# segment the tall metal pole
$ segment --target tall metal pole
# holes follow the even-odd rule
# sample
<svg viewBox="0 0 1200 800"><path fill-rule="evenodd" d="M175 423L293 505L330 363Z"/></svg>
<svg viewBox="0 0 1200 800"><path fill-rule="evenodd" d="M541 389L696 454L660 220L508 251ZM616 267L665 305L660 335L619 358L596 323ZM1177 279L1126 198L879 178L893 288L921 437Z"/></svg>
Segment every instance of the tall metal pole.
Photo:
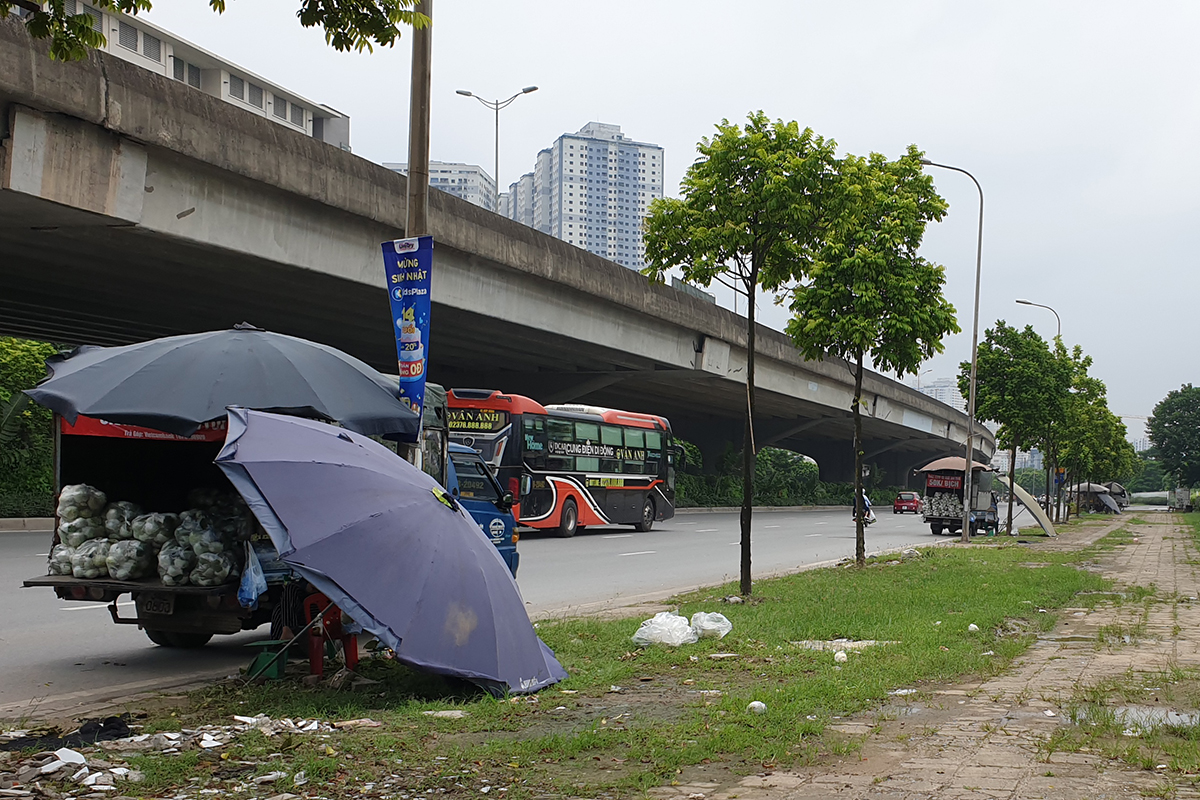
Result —
<svg viewBox="0 0 1200 800"><path fill-rule="evenodd" d="M428 234L429 161L431 86L432 0L419 0L413 10L430 18L430 22L425 28L413 30L412 68L411 73L409 150L407 184L407 214L405 236L409 238Z"/></svg>
<svg viewBox="0 0 1200 800"><path fill-rule="evenodd" d="M959 172L968 176L976 186L979 196L979 214L977 244L977 259L975 280L971 362L966 449L966 461L964 473L964 506L961 541L967 544L970 540L970 520L972 509L972 469L974 450L973 444L976 403L976 392L980 293L984 200L982 188L976 178L965 169L933 162L927 159L920 159L923 164Z"/></svg>
<svg viewBox="0 0 1200 800"><path fill-rule="evenodd" d="M1018 299L1014 302L1018 304L1026 305L1043 308L1051 311L1056 318L1057 326L1057 336L1061 338L1061 319L1058 313L1055 309L1048 305L1033 302L1026 299Z"/></svg>
<svg viewBox="0 0 1200 800"><path fill-rule="evenodd" d="M495 167L494 178L495 187L494 192L494 212L499 213L500 178L499 171L499 115L500 107L498 103L495 107L495 130L494 145L495 149L494 158L494 163Z"/></svg>
<svg viewBox="0 0 1200 800"><path fill-rule="evenodd" d="M494 155L495 173L494 177L495 183L494 200L495 204L494 211L499 214L500 177L499 172L499 114L500 110L512 104L519 96L539 90L537 86L529 86L524 88L519 92L505 100L499 100L489 101L469 91L460 89L455 93L467 97L473 97L486 107L493 110L495 114L495 132L494 143L495 151Z"/></svg>

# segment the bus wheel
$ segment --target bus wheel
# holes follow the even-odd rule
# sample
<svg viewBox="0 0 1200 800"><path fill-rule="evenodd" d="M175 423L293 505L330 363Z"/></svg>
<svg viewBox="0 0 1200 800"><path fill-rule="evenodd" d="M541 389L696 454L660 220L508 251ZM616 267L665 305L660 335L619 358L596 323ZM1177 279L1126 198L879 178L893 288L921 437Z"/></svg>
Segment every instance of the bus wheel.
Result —
<svg viewBox="0 0 1200 800"><path fill-rule="evenodd" d="M568 498L564 503L557 532L558 536L562 538L569 538L574 536L578 528L578 513L576 504L573 499Z"/></svg>
<svg viewBox="0 0 1200 800"><path fill-rule="evenodd" d="M646 498L643 507L641 520L634 526L636 531L641 532L646 532L652 529L656 514L655 504L651 498Z"/></svg>

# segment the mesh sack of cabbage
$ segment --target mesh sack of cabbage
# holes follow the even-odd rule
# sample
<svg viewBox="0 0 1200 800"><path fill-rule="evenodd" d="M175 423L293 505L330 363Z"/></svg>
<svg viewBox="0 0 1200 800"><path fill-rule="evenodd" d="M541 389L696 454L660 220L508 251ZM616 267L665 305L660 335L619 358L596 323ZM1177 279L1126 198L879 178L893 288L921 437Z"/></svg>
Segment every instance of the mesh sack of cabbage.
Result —
<svg viewBox="0 0 1200 800"><path fill-rule="evenodd" d="M107 572L112 579L126 581L139 579L154 573L156 563L155 554L151 546L144 542L136 540L124 540L111 543L106 560Z"/></svg>
<svg viewBox="0 0 1200 800"><path fill-rule="evenodd" d="M103 519L99 517L77 517L71 521L62 523L58 529L60 542L72 548L77 548L86 542L104 537L106 532Z"/></svg>
<svg viewBox="0 0 1200 800"><path fill-rule="evenodd" d="M71 558L74 552L73 549L65 544L57 544L51 550L49 555L48 570L49 575L69 576L73 574L73 570Z"/></svg>
<svg viewBox="0 0 1200 800"><path fill-rule="evenodd" d="M84 484L64 486L60 493L56 513L61 522L70 522L80 518L98 518L102 516L107 503L107 498L105 494L92 486Z"/></svg>
<svg viewBox="0 0 1200 800"><path fill-rule="evenodd" d="M136 518L143 514L141 507L129 501L118 501L108 505L103 515L106 537L112 540L127 540L133 538L132 524Z"/></svg>
<svg viewBox="0 0 1200 800"><path fill-rule="evenodd" d="M190 491L188 495L188 502L191 507L207 514L213 528L225 539L231 542L248 540L253 532L255 521L252 513L242 497L236 492L210 488L198 488Z"/></svg>
<svg viewBox="0 0 1200 800"><path fill-rule="evenodd" d="M71 557L73 577L92 579L108 576L107 558L110 548L110 542L106 539L91 539L77 547Z"/></svg>
<svg viewBox="0 0 1200 800"><path fill-rule="evenodd" d="M179 515L171 513L151 513L138 516L131 522L131 534L134 539L147 543L156 548L160 547L174 540L176 530L180 522Z"/></svg>
<svg viewBox="0 0 1200 800"><path fill-rule="evenodd" d="M197 566L197 557L192 547L176 542L169 542L162 547L158 554L158 573L163 584L167 586L179 586L188 584L191 572Z"/></svg>
<svg viewBox="0 0 1200 800"><path fill-rule="evenodd" d="M240 577L240 568L233 551L227 551L218 553L208 552L201 553L196 556L197 562L189 577L191 583L198 586L216 586L235 581Z"/></svg>

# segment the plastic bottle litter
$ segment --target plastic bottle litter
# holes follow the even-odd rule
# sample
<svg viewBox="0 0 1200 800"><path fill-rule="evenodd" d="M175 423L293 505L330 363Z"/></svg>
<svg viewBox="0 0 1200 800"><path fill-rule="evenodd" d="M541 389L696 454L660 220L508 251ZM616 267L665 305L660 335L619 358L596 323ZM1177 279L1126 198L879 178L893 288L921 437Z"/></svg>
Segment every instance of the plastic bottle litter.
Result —
<svg viewBox="0 0 1200 800"><path fill-rule="evenodd" d="M108 576L107 558L111 543L106 539L91 539L81 544L75 551L71 558L72 564L72 573L74 577L92 579Z"/></svg>

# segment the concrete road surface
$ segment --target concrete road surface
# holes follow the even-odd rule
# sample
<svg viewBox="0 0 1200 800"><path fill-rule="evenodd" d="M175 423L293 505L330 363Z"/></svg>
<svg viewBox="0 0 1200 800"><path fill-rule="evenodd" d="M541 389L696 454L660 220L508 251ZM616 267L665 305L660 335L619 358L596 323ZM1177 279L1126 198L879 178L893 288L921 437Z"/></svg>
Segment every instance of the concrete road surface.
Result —
<svg viewBox="0 0 1200 800"><path fill-rule="evenodd" d="M267 636L266 628L230 637L218 636L202 650L182 651L154 646L137 627L113 625L104 604L61 601L47 588L20 588L23 579L44 573L50 532L0 533L0 604L4 618L0 626L0 718L14 718L29 712L70 714L70 710L115 697L137 698L141 693L189 685L235 673L251 659L243 644ZM531 615L542 616L665 597L678 591L737 578L739 529L737 513L692 513L682 514L644 534L625 528L586 529L568 541L529 531L521 538L519 584ZM847 512L764 511L755 513L753 569L758 578L854 554L854 527ZM916 515L894 515L886 507L867 533L868 552L950 539L932 536ZM125 613L133 612L128 598Z"/></svg>

